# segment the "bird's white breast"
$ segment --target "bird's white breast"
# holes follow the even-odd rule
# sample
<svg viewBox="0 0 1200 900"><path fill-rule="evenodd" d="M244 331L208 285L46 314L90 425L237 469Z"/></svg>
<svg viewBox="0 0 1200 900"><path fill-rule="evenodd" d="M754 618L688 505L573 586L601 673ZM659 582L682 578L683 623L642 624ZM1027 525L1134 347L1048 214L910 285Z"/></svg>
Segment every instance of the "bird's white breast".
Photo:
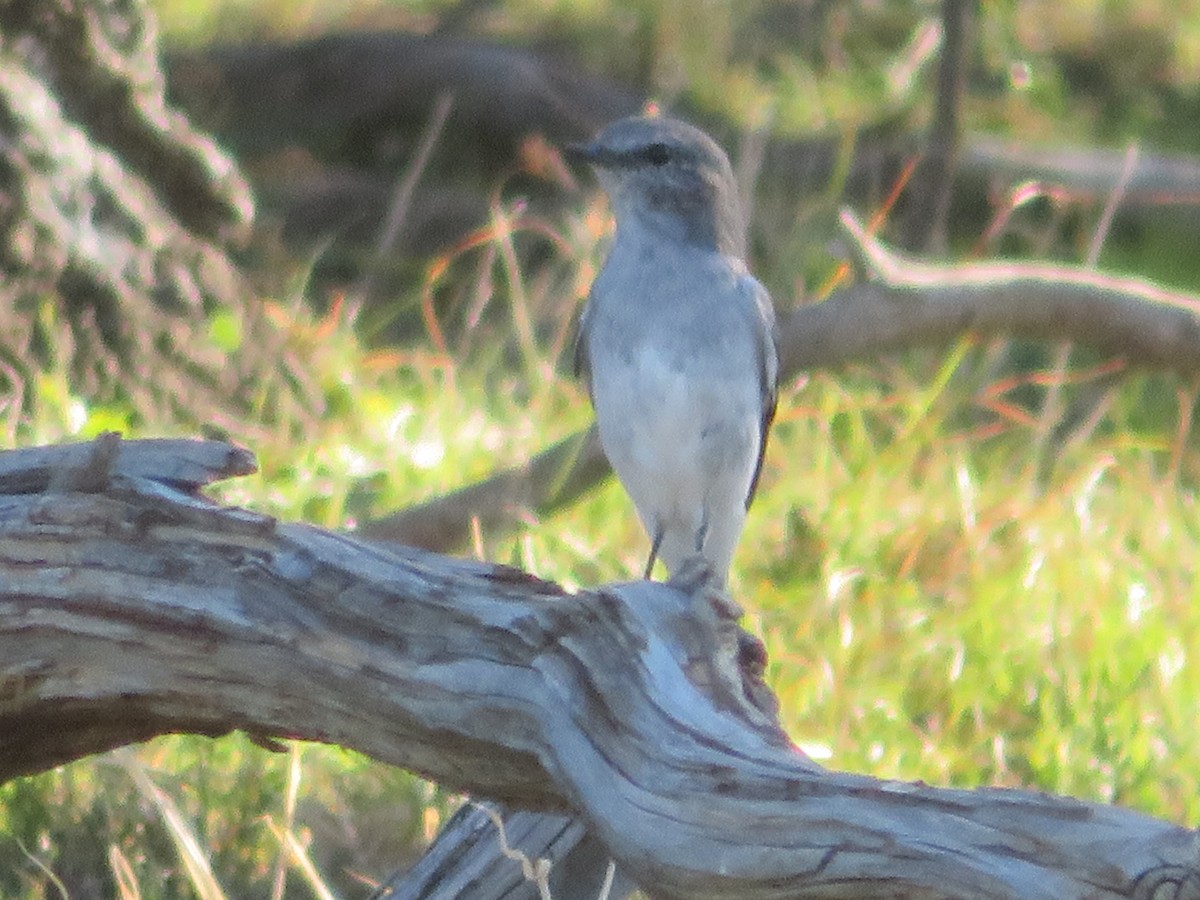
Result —
<svg viewBox="0 0 1200 900"><path fill-rule="evenodd" d="M711 359L691 361L675 352L668 335L643 335L620 357L607 355L593 378L593 392L602 443L615 469L644 516L677 522L688 528L698 527L704 498L728 495L734 505L744 503L756 459L761 401L758 384L740 360L729 360L729 366L714 366Z"/></svg>
<svg viewBox="0 0 1200 900"><path fill-rule="evenodd" d="M620 230L617 242L593 288L584 331L592 397L604 450L652 536L662 534L661 556L672 571L683 557L696 551L698 538L705 537L704 553L724 572L744 519L746 501L758 457L764 402L763 361L763 327L753 286L740 262L713 252L647 240L622 242Z"/></svg>

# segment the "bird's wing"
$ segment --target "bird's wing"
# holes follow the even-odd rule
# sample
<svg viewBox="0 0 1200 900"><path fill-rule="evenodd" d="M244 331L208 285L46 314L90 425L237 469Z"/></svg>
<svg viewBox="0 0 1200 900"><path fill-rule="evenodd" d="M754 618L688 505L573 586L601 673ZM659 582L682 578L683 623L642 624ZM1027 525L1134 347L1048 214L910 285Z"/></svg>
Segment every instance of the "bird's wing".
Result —
<svg viewBox="0 0 1200 900"><path fill-rule="evenodd" d="M587 349L587 334L593 302L590 295L581 312L577 325L573 355L573 368L576 378L582 380L590 398L594 401L592 394L591 375L591 367Z"/></svg>
<svg viewBox="0 0 1200 900"><path fill-rule="evenodd" d="M755 495L762 469L769 432L775 416L777 405L778 366L777 329L773 305L768 292L757 280L747 274L740 279L740 288L748 294L753 303L748 305L756 338L759 363L760 388L762 399L758 455L746 499L747 510Z"/></svg>

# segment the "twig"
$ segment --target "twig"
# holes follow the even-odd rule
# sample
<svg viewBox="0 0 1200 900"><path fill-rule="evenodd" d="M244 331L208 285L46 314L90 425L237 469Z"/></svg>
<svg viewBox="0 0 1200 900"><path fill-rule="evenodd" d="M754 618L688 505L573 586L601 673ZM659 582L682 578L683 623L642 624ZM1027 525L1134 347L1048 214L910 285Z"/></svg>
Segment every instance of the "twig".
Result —
<svg viewBox="0 0 1200 900"><path fill-rule="evenodd" d="M500 814L486 804L472 802L472 805L481 810L490 820L497 830L500 852L506 858L518 863L524 879L536 885L541 900L552 900L548 879L551 867L549 860L542 858L533 861L524 853L511 847L507 835L504 821Z"/></svg>
<svg viewBox="0 0 1200 900"><path fill-rule="evenodd" d="M1094 269L1098 266L1100 252L1110 230L1116 211L1124 197L1137 163L1139 155L1138 145L1132 142L1127 148L1118 180L1108 197L1090 244L1085 265L1090 269Z"/></svg>
<svg viewBox="0 0 1200 900"><path fill-rule="evenodd" d="M393 251L404 221L407 216L415 188L428 164L433 151L443 131L454 101L454 94L447 89L438 95L430 119L423 132L415 154L396 182L388 208L388 213L376 243L373 263L367 267L357 293L359 297L369 298L374 294L379 272L387 256Z"/></svg>
<svg viewBox="0 0 1200 900"><path fill-rule="evenodd" d="M941 25L942 41L938 70L935 109L922 160L912 186L912 204L905 218L905 245L912 248L941 250L945 245L945 230L961 138L960 111L965 90L967 58L971 40L975 0L943 0Z"/></svg>
<svg viewBox="0 0 1200 900"><path fill-rule="evenodd" d="M1034 436L1035 458L1042 458L1042 465L1048 472L1057 453L1053 451L1061 448L1065 442L1065 436L1056 433L1055 424L1063 419L1062 389L1066 381L1066 374L1074 344L1070 341L1063 341L1057 346L1051 369L1058 377L1051 379L1047 387ZM1096 270L1101 250L1136 165L1138 155L1137 144L1130 144L1126 151L1124 164L1117 182L1108 197L1090 243L1085 263L1087 269ZM1101 406L1115 383L1115 379L1109 378L1090 402ZM1051 440L1056 446L1050 454L1042 456ZM1091 422L1093 417L1087 416L1084 423Z"/></svg>

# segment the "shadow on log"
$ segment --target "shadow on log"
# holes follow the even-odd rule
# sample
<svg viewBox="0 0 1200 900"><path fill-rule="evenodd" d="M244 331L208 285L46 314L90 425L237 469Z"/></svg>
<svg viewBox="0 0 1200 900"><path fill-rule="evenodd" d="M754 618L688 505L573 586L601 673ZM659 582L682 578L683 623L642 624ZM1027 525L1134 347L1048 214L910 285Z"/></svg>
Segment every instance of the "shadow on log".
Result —
<svg viewBox="0 0 1200 900"><path fill-rule="evenodd" d="M470 793L523 809L575 816L623 874L658 897L1194 897L1200 889L1200 837L1194 831L1117 808L1012 789L951 790L823 770L791 745L774 716L773 696L761 685L762 650L736 626L739 610L698 565L667 584L645 582L611 585L575 594L516 570L370 542L211 503L198 493L204 485L252 468L246 451L215 442L129 442L108 434L89 446L16 451L0 456L0 781L169 731L219 735L240 729L262 740L293 738L340 744Z"/></svg>

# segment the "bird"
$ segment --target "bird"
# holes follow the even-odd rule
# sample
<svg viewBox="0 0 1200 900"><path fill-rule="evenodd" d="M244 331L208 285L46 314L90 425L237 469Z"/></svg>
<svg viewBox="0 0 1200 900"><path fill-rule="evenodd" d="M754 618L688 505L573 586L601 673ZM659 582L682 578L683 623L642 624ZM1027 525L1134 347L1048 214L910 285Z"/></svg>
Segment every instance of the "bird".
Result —
<svg viewBox="0 0 1200 900"><path fill-rule="evenodd" d="M778 358L775 316L769 295L746 266L746 223L729 159L719 145L698 127L671 117L633 116L607 125L589 142L565 147L567 159L590 164L609 199L616 229L606 257L592 284L579 321L574 358L576 375L585 383L594 409L602 448L635 507L652 543L643 578L649 579L659 557L673 576L685 559L699 553L722 585L726 583L734 551L759 482L767 440L777 407Z"/></svg>

